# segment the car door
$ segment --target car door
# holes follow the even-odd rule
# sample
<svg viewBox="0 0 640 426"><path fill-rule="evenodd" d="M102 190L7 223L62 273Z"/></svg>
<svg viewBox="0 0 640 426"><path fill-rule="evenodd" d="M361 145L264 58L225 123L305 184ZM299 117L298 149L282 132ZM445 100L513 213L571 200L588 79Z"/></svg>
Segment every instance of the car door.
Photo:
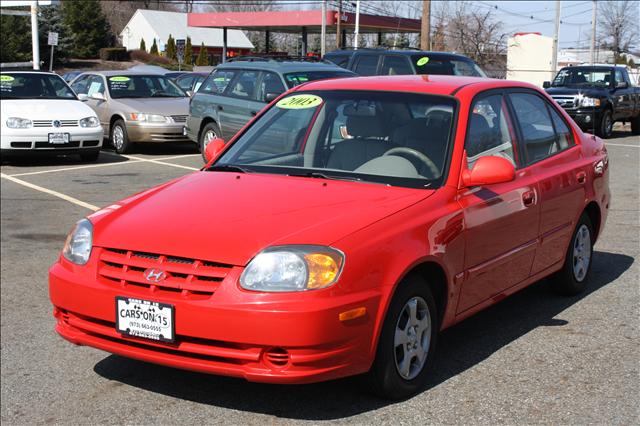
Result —
<svg viewBox="0 0 640 426"><path fill-rule="evenodd" d="M634 101L632 94L633 89L630 87L629 83L625 78L621 69L616 67L614 75L614 85L613 94L617 99L618 104L615 112L614 119L618 120L630 117L632 116L634 107Z"/></svg>
<svg viewBox="0 0 640 426"><path fill-rule="evenodd" d="M224 101L218 105L220 121L220 126L224 140L229 140L254 116L262 109L264 103L258 101L257 96L260 71L254 70L241 70L227 87L224 93Z"/></svg>
<svg viewBox="0 0 640 426"><path fill-rule="evenodd" d="M107 132L111 115L109 109L109 104L107 100L108 96L104 77L100 75L91 75L87 82L87 94L88 98L86 102L96 113L101 122L101 123L105 130ZM91 96L97 93L102 94L105 100L96 99Z"/></svg>
<svg viewBox="0 0 640 426"><path fill-rule="evenodd" d="M513 181L483 186L460 189L459 202L463 212L465 248L464 268L465 272L457 308L459 314L493 297L528 278L535 255L538 233L540 207L538 201L537 179L529 170L521 168L521 156L516 141L516 134L504 93L492 91L478 96L473 100L465 142L465 149L469 169L480 157L491 155L506 158L516 166L516 175Z"/></svg>
<svg viewBox="0 0 640 426"><path fill-rule="evenodd" d="M509 92L509 99L513 107L515 118L521 135L520 140L525 169L537 178L539 187L540 219L539 244L531 274L536 274L564 260L568 242L572 234L575 223L579 216L586 196L585 185L587 181L587 174L581 162L581 149L575 143L575 137L568 123L550 101L533 91Z"/></svg>
<svg viewBox="0 0 640 426"><path fill-rule="evenodd" d="M223 124L219 113L223 110L226 103L226 97L224 93L227 87L239 71L235 69L217 69L211 73L201 85L190 101L188 124L190 135L195 141L198 134L202 127L203 120L213 119L222 130Z"/></svg>

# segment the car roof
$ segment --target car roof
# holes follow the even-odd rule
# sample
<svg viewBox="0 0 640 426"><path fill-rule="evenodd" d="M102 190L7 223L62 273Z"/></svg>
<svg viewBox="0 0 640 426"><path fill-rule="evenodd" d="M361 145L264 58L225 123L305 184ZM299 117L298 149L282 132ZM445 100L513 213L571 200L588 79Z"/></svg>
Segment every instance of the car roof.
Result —
<svg viewBox="0 0 640 426"><path fill-rule="evenodd" d="M333 79L313 81L296 87L294 91L333 90L363 90L397 92L406 92L442 95L453 95L463 88L469 88L476 92L493 88L519 87L533 89L539 91L537 87L528 83L506 80L475 77L440 75L400 75L396 76L375 76Z"/></svg>
<svg viewBox="0 0 640 426"><path fill-rule="evenodd" d="M427 51L408 49L399 50L379 48L362 48L357 50L345 49L329 52L324 56L347 55L351 55L357 52L402 55L408 56L419 55L428 56L432 58L452 58L469 61L471 59L466 56L454 53L433 51Z"/></svg>
<svg viewBox="0 0 640 426"><path fill-rule="evenodd" d="M91 74L95 74L102 75L106 77L113 76L165 76L162 74L151 72L134 71L122 70L110 70L106 71L84 71L83 73Z"/></svg>
<svg viewBox="0 0 640 426"><path fill-rule="evenodd" d="M279 60L268 60L250 61L236 60L218 65L216 69L236 68L247 69L264 70L284 73L329 70L351 73L351 72L334 64L323 62L311 62Z"/></svg>

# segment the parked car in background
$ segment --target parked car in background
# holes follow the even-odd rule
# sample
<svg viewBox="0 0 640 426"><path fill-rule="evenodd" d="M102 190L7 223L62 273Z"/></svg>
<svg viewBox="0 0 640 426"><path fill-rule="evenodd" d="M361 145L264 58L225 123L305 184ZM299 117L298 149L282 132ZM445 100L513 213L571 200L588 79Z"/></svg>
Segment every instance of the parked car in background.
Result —
<svg viewBox="0 0 640 426"><path fill-rule="evenodd" d="M418 74L471 76L476 77L486 77L485 72L472 60L466 56L450 53L413 50L391 50L380 48L365 48L356 50L350 49L342 49L327 53L324 58L340 66L363 76L384 75L405 75Z"/></svg>
<svg viewBox="0 0 640 426"><path fill-rule="evenodd" d="M62 75L62 77L65 81L65 82L69 83L79 75L83 73L85 71L81 71L77 70L75 71L70 71Z"/></svg>
<svg viewBox="0 0 640 426"><path fill-rule="evenodd" d="M103 129L95 112L77 98L75 94L63 79L56 74L44 72L2 72L0 76L1 156L39 152L58 154L78 153L83 161L94 161L98 158L103 139Z"/></svg>
<svg viewBox="0 0 640 426"><path fill-rule="evenodd" d="M103 71L80 74L72 83L71 87L78 95L79 99L83 100L95 110L109 138L110 143L118 153L125 153L130 151L135 142L190 142L184 130L189 108L189 97L171 79L162 75L140 73L128 71Z"/></svg>
<svg viewBox="0 0 640 426"><path fill-rule="evenodd" d="M202 83L210 73L206 73L194 72L180 75L174 79L175 83L189 95L192 95L197 92Z"/></svg>
<svg viewBox="0 0 640 426"><path fill-rule="evenodd" d="M605 224L610 202L608 155L602 140L583 133L560 107L540 89L521 82L448 76L397 76L383 78L351 78L316 81L294 88L266 108L228 144L218 139L207 145L207 167L119 202L78 221L49 273L49 290L58 333L69 341L128 357L169 366L269 383L308 383L367 373L369 388L388 398L404 398L423 389L432 367L439 332L547 276L557 292L573 296L588 287L594 245ZM524 318L496 318L508 327Z"/></svg>
<svg viewBox="0 0 640 426"><path fill-rule="evenodd" d="M207 144L212 140L219 137L229 140L254 116L270 102L290 88L314 80L355 76L355 74L330 63L319 61L315 58L269 57L239 57L219 65L205 80L191 99L186 129L188 137L198 144L203 155Z"/></svg>
<svg viewBox="0 0 640 426"><path fill-rule="evenodd" d="M165 76L174 80L182 75L188 74L191 72L187 71L171 71L164 73Z"/></svg>
<svg viewBox="0 0 640 426"><path fill-rule="evenodd" d="M609 65L594 65L592 66L576 66L562 68L555 77L553 82L544 82L543 86L547 92L576 122L582 129L594 129L596 134L604 138L611 137L615 121L630 122L633 134L640 135L640 87L634 86L628 74L626 67Z"/></svg>

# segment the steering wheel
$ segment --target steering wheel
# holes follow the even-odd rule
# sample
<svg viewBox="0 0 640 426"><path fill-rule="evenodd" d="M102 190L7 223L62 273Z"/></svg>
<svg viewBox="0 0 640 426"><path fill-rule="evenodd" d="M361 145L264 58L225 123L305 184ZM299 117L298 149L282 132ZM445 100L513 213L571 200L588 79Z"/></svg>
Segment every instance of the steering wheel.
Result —
<svg viewBox="0 0 640 426"><path fill-rule="evenodd" d="M384 155L390 155L407 154L419 160L425 164L431 174L430 177L434 178L438 176L440 172L438 168L432 160L423 153L411 148L405 147L395 147L385 152Z"/></svg>

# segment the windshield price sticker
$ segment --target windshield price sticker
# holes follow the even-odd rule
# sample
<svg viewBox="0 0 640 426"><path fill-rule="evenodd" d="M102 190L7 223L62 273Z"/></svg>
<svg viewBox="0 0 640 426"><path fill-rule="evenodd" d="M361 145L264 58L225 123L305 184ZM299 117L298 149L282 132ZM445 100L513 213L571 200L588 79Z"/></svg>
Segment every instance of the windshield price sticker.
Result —
<svg viewBox="0 0 640 426"><path fill-rule="evenodd" d="M276 106L283 109L302 109L313 108L319 105L323 102L322 98L315 95L306 94L302 95L296 95L287 97L279 101Z"/></svg>
<svg viewBox="0 0 640 426"><path fill-rule="evenodd" d="M0 82L4 84L13 82L16 79L12 76L7 75L4 75L0 76Z"/></svg>
<svg viewBox="0 0 640 426"><path fill-rule="evenodd" d="M422 66L426 65L429 61L430 60L429 57L421 57L416 63L417 66Z"/></svg>

